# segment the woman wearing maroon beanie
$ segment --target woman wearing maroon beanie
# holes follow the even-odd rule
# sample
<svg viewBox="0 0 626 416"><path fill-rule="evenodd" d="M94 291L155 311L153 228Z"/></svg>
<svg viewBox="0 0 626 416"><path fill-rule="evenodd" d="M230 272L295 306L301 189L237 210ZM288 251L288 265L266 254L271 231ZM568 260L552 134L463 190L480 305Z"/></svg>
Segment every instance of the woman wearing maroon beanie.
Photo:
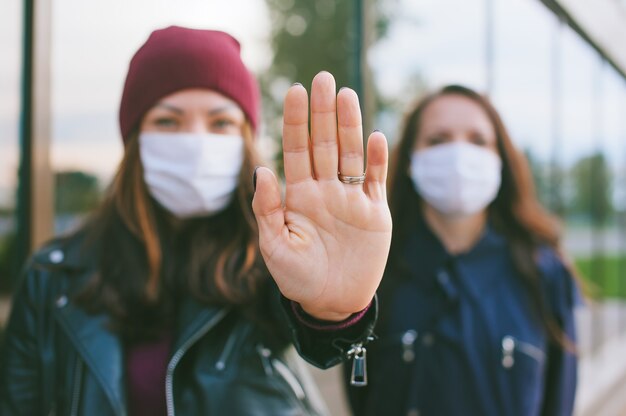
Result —
<svg viewBox="0 0 626 416"><path fill-rule="evenodd" d="M224 32L171 27L154 32L130 62L120 109L120 125L125 147L124 157L103 204L82 229L70 236L52 241L32 257L16 296L0 360L0 414L177 415L292 415L325 413L298 361L293 346L308 361L324 369L349 358L353 363L355 384L365 384L364 355L377 312L373 296L383 273L390 242L391 223L385 192L387 156L385 136L375 132L369 137L367 170L364 175L361 122L357 94L346 88L336 94L333 76L323 72L316 76L311 87L309 136L309 97L299 83L290 88L285 98L283 139L286 192L283 202L277 180L268 168L260 168L254 138L258 127L259 99L257 84L241 61L237 41Z"/></svg>

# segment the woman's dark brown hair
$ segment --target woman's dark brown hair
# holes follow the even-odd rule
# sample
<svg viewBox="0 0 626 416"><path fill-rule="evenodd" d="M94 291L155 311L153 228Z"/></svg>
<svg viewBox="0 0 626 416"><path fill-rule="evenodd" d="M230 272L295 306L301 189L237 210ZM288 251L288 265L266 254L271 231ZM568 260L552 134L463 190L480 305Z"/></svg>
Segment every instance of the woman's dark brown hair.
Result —
<svg viewBox="0 0 626 416"><path fill-rule="evenodd" d="M259 162L250 125L244 125L245 156L237 190L230 204L224 211L207 218L177 219L152 199L143 178L143 170L140 158L138 134L133 134L127 142L124 157L103 204L87 225L88 240L98 254L97 273L78 298L79 303L92 312L105 311L112 317L112 327L128 339L151 337L173 323L179 298L187 293L201 302L216 305L239 305L245 307L254 304L269 276L259 251L257 226L251 207L254 192L252 178L254 168Z"/></svg>
<svg viewBox="0 0 626 416"><path fill-rule="evenodd" d="M456 85L449 85L425 97L406 115L398 144L392 156L389 180L389 203L394 225L390 263L398 261L408 234L412 228L408 226L418 220L421 213L422 202L413 185L409 175L411 155L420 131L424 110L437 98L449 95L457 95L469 98L484 110L491 122L496 134L498 152L502 160L502 177L499 192L489 208L489 214L492 224L508 238L513 262L530 294L539 316L551 340L557 344L571 348L571 343L560 328L546 303L541 284L540 273L537 264L537 249L542 245L551 247L559 253L559 222L546 212L537 200L530 170L524 156L516 150L498 113L486 98L471 89Z"/></svg>

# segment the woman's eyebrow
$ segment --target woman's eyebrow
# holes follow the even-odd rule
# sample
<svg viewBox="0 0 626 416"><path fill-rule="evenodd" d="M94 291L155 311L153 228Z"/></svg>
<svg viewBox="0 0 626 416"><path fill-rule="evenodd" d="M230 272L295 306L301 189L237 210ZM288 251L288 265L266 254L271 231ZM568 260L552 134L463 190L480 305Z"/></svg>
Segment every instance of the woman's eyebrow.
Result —
<svg viewBox="0 0 626 416"><path fill-rule="evenodd" d="M228 105L223 105L225 106L215 108L208 111L208 115L212 115L226 111L230 110L231 109L236 109L238 105L234 104L226 104Z"/></svg>
<svg viewBox="0 0 626 416"><path fill-rule="evenodd" d="M163 108L181 115L184 114L184 110L180 108L170 104L163 102L155 104L155 107ZM223 106L212 109L207 112L208 115L212 115L234 109L238 108L236 104L228 104Z"/></svg>
<svg viewBox="0 0 626 416"><path fill-rule="evenodd" d="M450 135L450 131L446 128L445 127L441 128L437 127L439 128L432 129L429 131L424 132L425 137L426 136L436 136L441 135L446 136Z"/></svg>
<svg viewBox="0 0 626 416"><path fill-rule="evenodd" d="M184 112L182 109L167 103L160 102L155 105L155 107L160 107L176 113L179 114L183 114Z"/></svg>

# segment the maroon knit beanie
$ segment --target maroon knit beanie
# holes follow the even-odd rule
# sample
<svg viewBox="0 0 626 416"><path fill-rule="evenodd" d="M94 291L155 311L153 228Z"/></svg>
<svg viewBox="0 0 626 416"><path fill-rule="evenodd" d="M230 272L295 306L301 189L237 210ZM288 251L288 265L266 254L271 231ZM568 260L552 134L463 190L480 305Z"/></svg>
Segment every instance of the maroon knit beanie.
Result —
<svg viewBox="0 0 626 416"><path fill-rule="evenodd" d="M120 106L119 119L122 137L125 143L130 134L139 124L145 113L163 97L180 90L191 88L207 88L223 94L236 102L246 115L254 130L256 130L259 116L259 92L257 82L244 65L240 57L240 43L228 34L220 31L191 29L173 26L163 29L154 31L132 58L126 79Z"/></svg>

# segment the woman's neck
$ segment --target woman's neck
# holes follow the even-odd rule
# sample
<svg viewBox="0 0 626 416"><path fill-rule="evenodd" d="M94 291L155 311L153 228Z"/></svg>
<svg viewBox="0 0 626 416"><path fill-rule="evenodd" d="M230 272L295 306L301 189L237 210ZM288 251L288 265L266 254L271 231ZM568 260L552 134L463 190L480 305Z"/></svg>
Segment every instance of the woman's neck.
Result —
<svg viewBox="0 0 626 416"><path fill-rule="evenodd" d="M441 214L429 205L425 203L423 207L424 217L433 232L439 239L449 253L455 255L469 251L476 243L480 237L487 221L487 212L484 210L476 214L459 217L452 217Z"/></svg>

